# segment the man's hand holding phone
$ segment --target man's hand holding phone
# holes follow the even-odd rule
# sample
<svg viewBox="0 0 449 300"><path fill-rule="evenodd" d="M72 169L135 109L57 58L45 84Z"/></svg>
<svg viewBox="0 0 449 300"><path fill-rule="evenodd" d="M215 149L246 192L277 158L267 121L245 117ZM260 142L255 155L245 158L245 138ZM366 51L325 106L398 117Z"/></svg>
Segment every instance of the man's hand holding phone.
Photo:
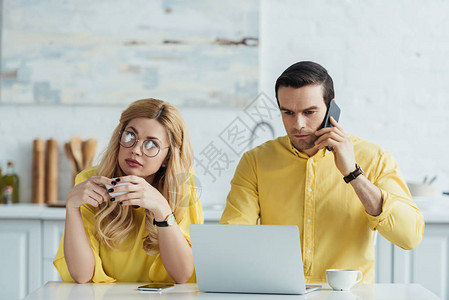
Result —
<svg viewBox="0 0 449 300"><path fill-rule="evenodd" d="M332 100L327 114L325 119L324 126L328 126L316 131L315 134L320 137L314 142L318 149L321 149L325 147L331 147L332 151L334 154L335 164L344 177L354 170L356 161L355 160L354 150L352 140L348 137L332 115L332 113L338 111L337 119L340 113L339 109L336 110L331 108L336 106L335 101Z"/></svg>

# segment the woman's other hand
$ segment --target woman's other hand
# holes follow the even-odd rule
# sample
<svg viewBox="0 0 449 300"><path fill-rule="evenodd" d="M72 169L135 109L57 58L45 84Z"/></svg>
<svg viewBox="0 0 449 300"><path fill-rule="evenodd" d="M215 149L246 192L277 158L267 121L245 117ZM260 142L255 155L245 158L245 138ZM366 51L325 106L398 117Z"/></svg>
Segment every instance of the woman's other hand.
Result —
<svg viewBox="0 0 449 300"><path fill-rule="evenodd" d="M144 179L138 176L132 175L118 178L120 183L132 183L127 185L121 185L113 188L113 193L118 193L125 192L125 194L115 197L114 201L118 202L122 205L135 205L146 209L152 211L157 221L162 221L172 212L167 200L161 193Z"/></svg>
<svg viewBox="0 0 449 300"><path fill-rule="evenodd" d="M106 188L104 184L111 184L113 180L106 177L100 176L94 176L81 183L73 187L68 194L66 198L66 208L78 208L84 204L89 204L95 207L104 202L109 201L110 197Z"/></svg>

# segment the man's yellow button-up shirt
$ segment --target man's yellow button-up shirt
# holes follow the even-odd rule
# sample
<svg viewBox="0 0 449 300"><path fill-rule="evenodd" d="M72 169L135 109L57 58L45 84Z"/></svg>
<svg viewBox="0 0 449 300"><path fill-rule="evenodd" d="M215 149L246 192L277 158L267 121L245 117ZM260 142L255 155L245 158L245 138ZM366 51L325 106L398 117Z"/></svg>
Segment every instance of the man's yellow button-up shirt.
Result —
<svg viewBox="0 0 449 300"><path fill-rule="evenodd" d="M377 216L372 216L367 213L351 185L344 182L343 177L335 165L333 153L323 149L310 157L294 148L288 137L284 136L265 143L245 153L241 159L231 182L231 188L220 224L256 224L260 218L260 224L295 225L299 228L302 252L304 272L307 282L326 282L325 270L335 268L357 269L363 272L365 282L374 282L374 256L373 237L375 229L391 242L404 249L414 248L421 241L424 228L424 221L421 213L413 201L395 160L387 151L374 144L350 135L353 142L356 161L363 169L367 178L381 190L383 200L382 213Z"/></svg>

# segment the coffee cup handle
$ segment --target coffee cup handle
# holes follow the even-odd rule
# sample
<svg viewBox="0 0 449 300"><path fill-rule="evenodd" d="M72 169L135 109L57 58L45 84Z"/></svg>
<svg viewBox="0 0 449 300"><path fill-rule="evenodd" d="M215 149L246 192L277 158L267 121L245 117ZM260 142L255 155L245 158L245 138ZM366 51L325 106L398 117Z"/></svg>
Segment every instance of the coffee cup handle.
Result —
<svg viewBox="0 0 449 300"><path fill-rule="evenodd" d="M357 279L355 283L355 284L359 282L363 279L363 275L361 271L357 271L358 275L357 274Z"/></svg>

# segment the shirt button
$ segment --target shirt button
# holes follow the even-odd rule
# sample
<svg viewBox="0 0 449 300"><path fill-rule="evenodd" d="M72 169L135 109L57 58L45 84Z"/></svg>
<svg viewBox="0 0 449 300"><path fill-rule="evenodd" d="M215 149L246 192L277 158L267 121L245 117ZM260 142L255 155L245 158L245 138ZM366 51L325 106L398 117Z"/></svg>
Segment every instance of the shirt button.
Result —
<svg viewBox="0 0 449 300"><path fill-rule="evenodd" d="M309 219L306 221L309 223L312 221Z"/></svg>
<svg viewBox="0 0 449 300"><path fill-rule="evenodd" d="M312 189L310 188L307 190L310 192L312 192Z"/></svg>
<svg viewBox="0 0 449 300"><path fill-rule="evenodd" d="M312 157L310 160L313 164L314 161Z"/></svg>
<svg viewBox="0 0 449 300"><path fill-rule="evenodd" d="M309 255L311 251L309 250L307 250L307 252Z"/></svg>

